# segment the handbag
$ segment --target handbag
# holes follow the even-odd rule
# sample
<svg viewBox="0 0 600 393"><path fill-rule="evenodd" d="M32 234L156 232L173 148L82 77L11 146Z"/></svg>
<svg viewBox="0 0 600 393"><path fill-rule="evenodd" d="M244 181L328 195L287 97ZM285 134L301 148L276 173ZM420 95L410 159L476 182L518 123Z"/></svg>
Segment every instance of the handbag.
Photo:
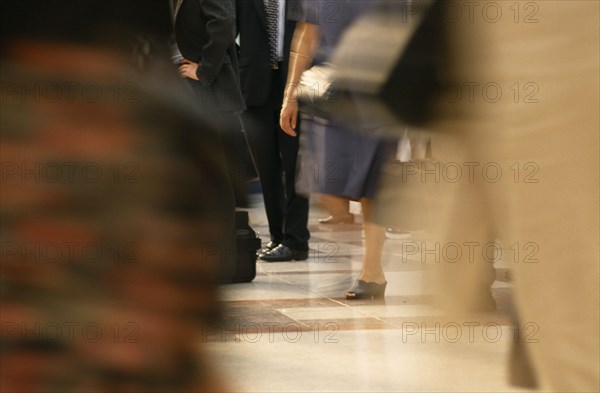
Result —
<svg viewBox="0 0 600 393"><path fill-rule="evenodd" d="M335 81L335 66L330 63L322 63L311 67L302 74L296 93L299 104L299 111L309 116L325 118L329 118L341 108L335 106L341 101L341 97L346 93L338 90Z"/></svg>
<svg viewBox="0 0 600 393"><path fill-rule="evenodd" d="M432 99L438 88L437 75L441 42L440 1L422 1L407 13L406 2L389 0L383 2L361 17L346 30L329 63L313 66L302 75L298 92L299 110L307 114L334 119L363 130L389 129L396 137L406 125L421 126L432 117ZM385 127L400 123L402 127Z"/></svg>

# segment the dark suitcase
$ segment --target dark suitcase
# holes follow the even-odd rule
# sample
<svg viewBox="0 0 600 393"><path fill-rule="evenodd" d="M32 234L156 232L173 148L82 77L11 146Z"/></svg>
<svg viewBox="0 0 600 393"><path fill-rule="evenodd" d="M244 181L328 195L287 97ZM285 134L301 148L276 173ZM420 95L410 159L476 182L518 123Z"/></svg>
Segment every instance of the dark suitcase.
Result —
<svg viewBox="0 0 600 393"><path fill-rule="evenodd" d="M235 230L236 234L237 258L234 275L232 281L234 283L245 283L250 282L256 277L256 262L257 258L256 253L261 246L261 242L256 233L249 224L249 219L248 212L244 211L236 211L235 217L236 223Z"/></svg>

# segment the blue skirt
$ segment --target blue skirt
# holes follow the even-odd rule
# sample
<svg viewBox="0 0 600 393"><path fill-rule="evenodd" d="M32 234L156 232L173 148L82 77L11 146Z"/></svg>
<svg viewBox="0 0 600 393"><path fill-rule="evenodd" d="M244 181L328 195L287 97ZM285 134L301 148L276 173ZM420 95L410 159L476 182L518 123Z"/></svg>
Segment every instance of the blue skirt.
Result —
<svg viewBox="0 0 600 393"><path fill-rule="evenodd" d="M342 197L352 200L358 200L362 198L375 198L380 171L384 162L392 157L396 150L397 141L383 138L353 131L339 124L329 123L323 120L313 118L303 117L300 123L301 129L299 134L300 142L298 157L298 168L296 180L296 192L307 196L313 193L328 194Z"/></svg>

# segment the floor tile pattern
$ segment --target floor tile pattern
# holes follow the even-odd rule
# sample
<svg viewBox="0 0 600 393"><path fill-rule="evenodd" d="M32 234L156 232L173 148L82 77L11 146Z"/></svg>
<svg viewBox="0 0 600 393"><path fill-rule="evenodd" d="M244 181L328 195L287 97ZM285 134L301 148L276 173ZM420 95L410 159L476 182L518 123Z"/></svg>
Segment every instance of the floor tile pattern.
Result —
<svg viewBox="0 0 600 393"><path fill-rule="evenodd" d="M448 317L431 305L431 295L422 286L425 266L420 261L402 257L402 242L407 240L386 239L383 262L389 284L384 300L345 301L343 292L350 288L360 271L363 248L360 224L330 226L318 224L317 219L327 215L315 205L311 205L310 225L311 239L309 259L301 262L257 263L257 278L251 283L222 286L222 319L206 329L203 340L213 355L216 363L233 390L263 392L333 391L338 392L413 392L420 391L485 392L522 391L507 384L507 361L514 330L510 319L511 293L509 266L499 261L496 265L496 281L493 286L493 294L498 306L498 311L473 315L460 319ZM251 224L260 234L264 242L269 241L266 219L260 200L255 195L253 208L249 209ZM419 242L422 235L417 233L407 239Z"/></svg>

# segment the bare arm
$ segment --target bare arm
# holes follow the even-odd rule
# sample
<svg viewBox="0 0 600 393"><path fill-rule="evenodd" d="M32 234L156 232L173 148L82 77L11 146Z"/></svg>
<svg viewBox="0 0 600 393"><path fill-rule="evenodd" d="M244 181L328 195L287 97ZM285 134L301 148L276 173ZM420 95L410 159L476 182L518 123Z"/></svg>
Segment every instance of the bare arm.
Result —
<svg viewBox="0 0 600 393"><path fill-rule="evenodd" d="M313 57L319 45L319 27L316 25L302 22L298 22L295 29L291 48L287 81L284 93L284 99L280 115L280 125L283 131L292 136L297 136L296 129L298 114L298 105L296 97L297 89L302 73L311 66Z"/></svg>

